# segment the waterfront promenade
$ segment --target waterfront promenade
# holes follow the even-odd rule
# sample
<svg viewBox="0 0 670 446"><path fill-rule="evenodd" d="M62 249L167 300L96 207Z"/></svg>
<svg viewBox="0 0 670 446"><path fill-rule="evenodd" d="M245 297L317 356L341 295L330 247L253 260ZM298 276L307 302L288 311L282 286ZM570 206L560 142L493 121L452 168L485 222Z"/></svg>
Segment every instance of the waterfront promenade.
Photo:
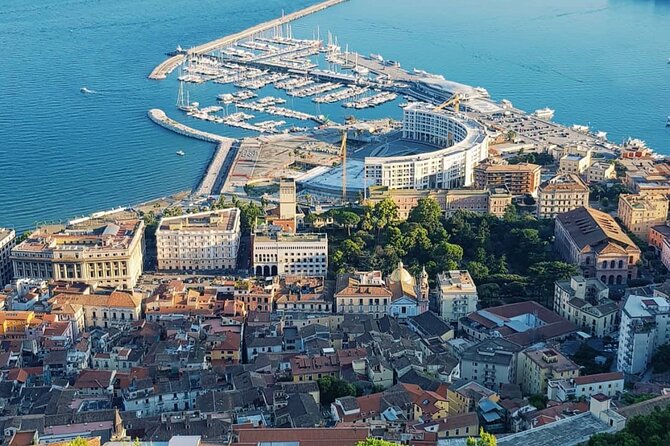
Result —
<svg viewBox="0 0 670 446"><path fill-rule="evenodd" d="M237 41L241 40L282 25L341 3L348 0L327 0L320 3L266 22L256 25L245 30L195 47L187 51L187 55L200 55L210 53L215 50L232 44ZM155 80L162 80L186 59L186 55L182 54L178 54L164 61L160 64L149 74L149 78Z"/></svg>

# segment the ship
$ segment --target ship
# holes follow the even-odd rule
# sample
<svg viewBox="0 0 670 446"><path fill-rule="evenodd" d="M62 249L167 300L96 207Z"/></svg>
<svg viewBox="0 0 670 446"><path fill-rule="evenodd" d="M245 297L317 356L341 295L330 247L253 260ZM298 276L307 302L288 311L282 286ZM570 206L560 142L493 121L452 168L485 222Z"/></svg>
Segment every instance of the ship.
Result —
<svg viewBox="0 0 670 446"><path fill-rule="evenodd" d="M185 154L185 152L181 150L179 150L175 153L179 156L184 156Z"/></svg>
<svg viewBox="0 0 670 446"><path fill-rule="evenodd" d="M542 109L539 109L533 112L533 116L543 120L550 120L554 117L555 110L546 107Z"/></svg>

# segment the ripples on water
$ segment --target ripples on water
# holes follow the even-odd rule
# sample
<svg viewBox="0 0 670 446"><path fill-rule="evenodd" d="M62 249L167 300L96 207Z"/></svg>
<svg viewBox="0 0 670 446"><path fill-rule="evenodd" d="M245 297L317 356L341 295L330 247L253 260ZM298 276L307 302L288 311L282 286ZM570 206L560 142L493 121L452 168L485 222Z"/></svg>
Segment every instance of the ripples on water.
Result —
<svg viewBox="0 0 670 446"><path fill-rule="evenodd" d="M26 228L38 221L59 219L168 194L193 187L212 152L212 145L177 136L152 124L146 117L147 109L160 106L174 116L175 81L149 82L145 75L177 44L186 47L234 32L280 14L281 9L295 10L314 2L306 0L184 0L179 2L119 0L115 2L38 0L29 2L6 0L0 10L0 44L3 49L0 103L0 224ZM579 123L607 131L615 141L629 135L642 138L659 151L670 150L670 131L664 127L670 108L670 9L668 1L516 0L355 0L294 23L294 32L308 38L319 24L322 37L329 28L354 50L379 53L402 64L444 74L447 78L486 87L496 99L507 98L526 110L549 106L557 110L556 119L566 124ZM203 97L217 91L214 86L199 86ZM82 85L98 93L81 94ZM186 157L174 156L178 149L186 151ZM392 106L376 113L391 112Z"/></svg>

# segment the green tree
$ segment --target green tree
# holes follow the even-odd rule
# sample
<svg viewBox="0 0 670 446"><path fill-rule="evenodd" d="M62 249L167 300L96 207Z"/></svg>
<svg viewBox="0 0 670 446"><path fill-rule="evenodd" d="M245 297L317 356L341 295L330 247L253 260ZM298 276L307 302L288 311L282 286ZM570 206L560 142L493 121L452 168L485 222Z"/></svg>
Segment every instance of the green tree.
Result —
<svg viewBox="0 0 670 446"><path fill-rule="evenodd" d="M432 260L436 263L438 270L448 270L457 269L459 263L463 257L463 248L459 245L450 243L446 241L443 241L433 247L431 255Z"/></svg>
<svg viewBox="0 0 670 446"><path fill-rule="evenodd" d="M476 282L483 281L489 274L489 270L484 264L475 261L471 261L466 264L466 268L469 272L472 277Z"/></svg>
<svg viewBox="0 0 670 446"><path fill-rule="evenodd" d="M529 402L530 404L538 409L545 409L547 406L548 401L548 397L546 395L542 394L534 394L529 397Z"/></svg>
<svg viewBox="0 0 670 446"><path fill-rule="evenodd" d="M381 439L373 438L367 438L366 440L360 441L356 443L356 446L401 446L400 444L385 440Z"/></svg>
<svg viewBox="0 0 670 446"><path fill-rule="evenodd" d="M440 229L443 229L442 222L442 211L438 202L433 197L428 197L419 199L416 206L410 211L407 221L419 224L425 228L431 233Z"/></svg>
<svg viewBox="0 0 670 446"><path fill-rule="evenodd" d="M531 266L529 270L535 294L545 306L551 307L552 303L549 301L553 298L555 281L564 280L578 274L577 266L560 261L544 261Z"/></svg>
<svg viewBox="0 0 670 446"><path fill-rule="evenodd" d="M480 434L479 438L468 437L466 441L466 446L496 446L497 442L496 437L492 434L486 432L480 427Z"/></svg>
<svg viewBox="0 0 670 446"><path fill-rule="evenodd" d="M670 370L670 344L667 343L660 346L652 358L651 364L655 373L664 373Z"/></svg>
<svg viewBox="0 0 670 446"><path fill-rule="evenodd" d="M355 213L350 211L343 211L335 214L334 219L338 224L347 228L348 235L352 234L351 233L351 228L357 226L362 219Z"/></svg>
<svg viewBox="0 0 670 446"><path fill-rule="evenodd" d="M398 208L394 201L390 198L385 198L385 199L375 204L372 213L375 228L378 234L385 228L398 220Z"/></svg>
<svg viewBox="0 0 670 446"><path fill-rule="evenodd" d="M346 396L356 396L356 388L351 384L341 379L325 376L317 380L320 392L320 401L323 406L328 407L338 398Z"/></svg>
<svg viewBox="0 0 670 446"><path fill-rule="evenodd" d="M263 209L255 203L251 201L244 203L238 203L238 207L240 210L240 225L242 230L248 230L253 229L256 225L258 218L264 215Z"/></svg>

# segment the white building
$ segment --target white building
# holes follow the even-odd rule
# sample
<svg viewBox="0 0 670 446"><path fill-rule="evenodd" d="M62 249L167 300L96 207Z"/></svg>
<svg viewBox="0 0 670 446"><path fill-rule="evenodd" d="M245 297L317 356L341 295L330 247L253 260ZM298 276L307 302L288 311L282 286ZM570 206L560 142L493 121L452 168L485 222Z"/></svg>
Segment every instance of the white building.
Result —
<svg viewBox="0 0 670 446"><path fill-rule="evenodd" d="M14 229L0 228L0 290L6 285L10 283L13 277L13 272L10 257L11 251L16 243L16 235Z"/></svg>
<svg viewBox="0 0 670 446"><path fill-rule="evenodd" d="M422 145L436 147L435 151L413 155L385 157L365 157L365 176L367 186L385 186L391 189L447 189L471 186L474 182L474 166L488 157L488 138L485 128L478 122L461 115L443 110L435 110L434 106L422 103L414 103L404 108L403 125L403 139Z"/></svg>
<svg viewBox="0 0 670 446"><path fill-rule="evenodd" d="M312 233L289 234L279 232L265 234L257 233L252 236L252 268L256 275L261 276L287 275L326 276L328 267L328 234Z"/></svg>
<svg viewBox="0 0 670 446"><path fill-rule="evenodd" d="M455 322L473 312L477 309L478 296L476 286L467 270L451 270L437 275L437 285L439 313L444 321Z"/></svg>
<svg viewBox="0 0 670 446"><path fill-rule="evenodd" d="M617 303L609 299L609 288L597 278L585 278L581 276L574 276L569 280L555 281L554 311L563 317L579 326L584 331L594 336L601 337L607 336L617 329L616 320L618 309Z"/></svg>
<svg viewBox="0 0 670 446"><path fill-rule="evenodd" d="M612 397L624 391L624 374L620 372L610 372L597 374L581 376L569 379L548 380L547 396L549 400L565 402L570 399L576 399L589 398L594 395L601 394Z"/></svg>
<svg viewBox="0 0 670 446"><path fill-rule="evenodd" d="M162 219L156 233L157 257L159 270L203 270L207 271L235 269L237 264L237 255L240 237L240 210L236 208L225 209L165 218Z"/></svg>
<svg viewBox="0 0 670 446"><path fill-rule="evenodd" d="M617 369L625 373L636 374L645 371L657 347L670 341L670 328L667 323L670 316L670 304L665 297L649 297L630 295L627 299L622 312L619 334L619 342L617 358Z"/></svg>

